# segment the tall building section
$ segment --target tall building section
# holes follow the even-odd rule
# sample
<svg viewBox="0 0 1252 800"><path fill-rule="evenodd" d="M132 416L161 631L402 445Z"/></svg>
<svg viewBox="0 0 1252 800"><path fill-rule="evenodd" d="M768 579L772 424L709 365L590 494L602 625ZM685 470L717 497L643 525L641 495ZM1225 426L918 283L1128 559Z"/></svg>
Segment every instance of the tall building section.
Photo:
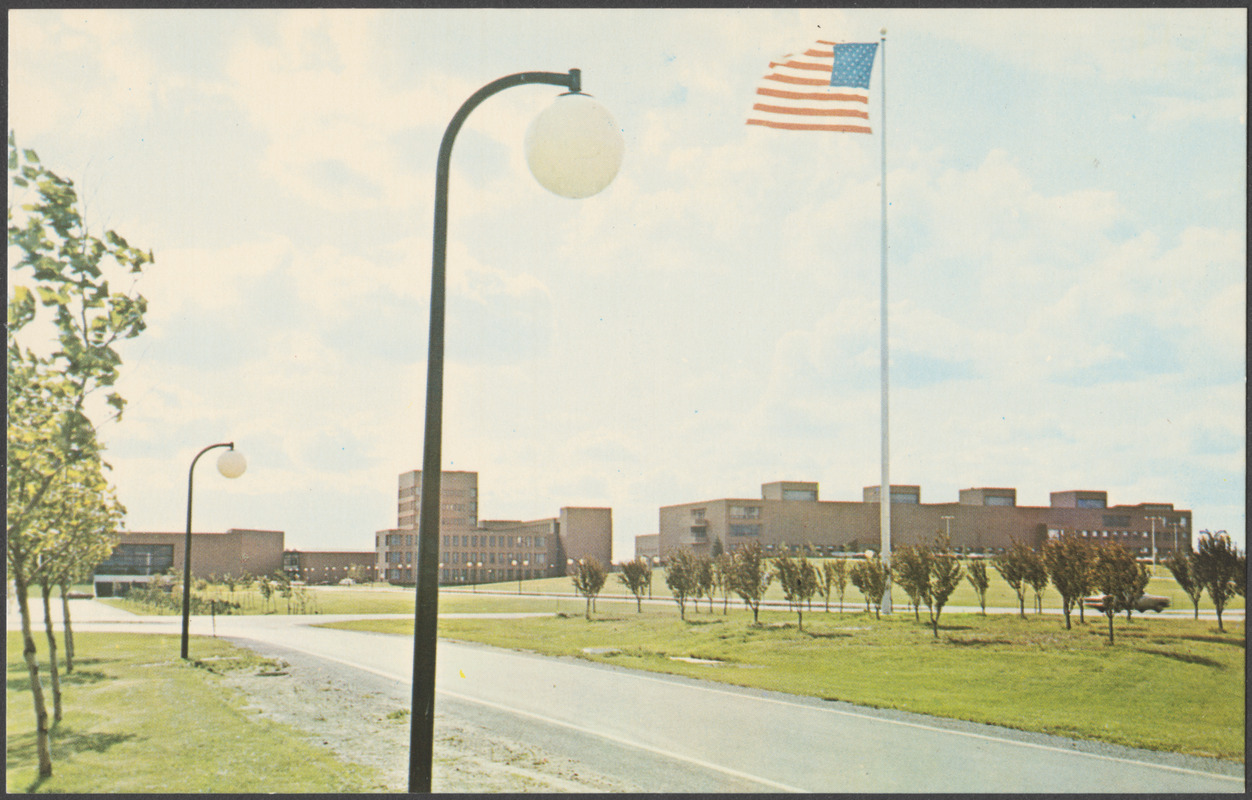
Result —
<svg viewBox="0 0 1252 800"><path fill-rule="evenodd" d="M1018 506L1016 489L987 487L960 490L958 502L924 504L917 485L891 485L892 548L931 541L937 534L946 533L957 552L973 554L1001 553L1015 540L1037 547L1050 538L1072 535L1098 542L1117 541L1139 556L1150 557L1154 543L1159 558L1176 549L1185 552L1191 549L1191 512L1165 502L1109 506L1106 491L1082 490L1053 492L1048 507ZM699 556L736 548L748 541L758 541L768 555L811 545L817 556L879 548L879 486L865 487L861 502L819 501L817 482L783 482L764 484L760 498L728 498L661 507L657 543L639 543L664 558L685 547Z"/></svg>
<svg viewBox="0 0 1252 800"><path fill-rule="evenodd" d="M610 508L562 508L558 517L531 521L480 520L478 516L478 473L444 471L441 478L440 505L440 583L445 584L473 584L564 575L568 561L586 557L596 557L607 566L611 560L612 525ZM412 584L415 578L418 526L421 504L421 471L415 470L399 475L398 492L397 528L376 532L376 573L391 583Z"/></svg>

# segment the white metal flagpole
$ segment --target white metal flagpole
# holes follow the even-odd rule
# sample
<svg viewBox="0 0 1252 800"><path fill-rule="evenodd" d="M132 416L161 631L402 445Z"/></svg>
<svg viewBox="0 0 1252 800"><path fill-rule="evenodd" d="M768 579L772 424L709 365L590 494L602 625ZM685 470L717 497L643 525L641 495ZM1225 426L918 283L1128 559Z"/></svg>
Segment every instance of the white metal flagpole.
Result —
<svg viewBox="0 0 1252 800"><path fill-rule="evenodd" d="M880 345L881 367L881 463L880 522L881 556L884 565L890 575L891 555L891 498L889 472L888 376L888 339L887 238L886 110L885 94L886 72L885 37L887 32L884 27L881 31L880 50L880 76L881 98L880 124L881 168L881 263L880 276L881 280ZM892 613L891 590L891 581L889 577L879 610L888 614Z"/></svg>

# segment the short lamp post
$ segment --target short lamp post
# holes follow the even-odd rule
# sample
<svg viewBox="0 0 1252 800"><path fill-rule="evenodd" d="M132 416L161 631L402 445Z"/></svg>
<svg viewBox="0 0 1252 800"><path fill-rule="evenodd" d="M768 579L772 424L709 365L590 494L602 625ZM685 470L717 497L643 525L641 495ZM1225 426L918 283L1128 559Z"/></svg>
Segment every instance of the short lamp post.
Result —
<svg viewBox="0 0 1252 800"><path fill-rule="evenodd" d="M218 448L229 448L220 455L217 464L218 470L224 476L232 479L240 476L246 471L246 459L234 449L234 442L212 444L201 450L194 458L189 469L187 503L186 530L183 561L184 565L182 611L181 656L184 660L189 659L189 623L190 601L192 532L193 480L196 463L206 452Z"/></svg>
<svg viewBox="0 0 1252 800"><path fill-rule="evenodd" d="M619 128L604 108L581 91L581 70L571 69L568 73L526 72L502 77L482 87L463 103L447 126L439 148L436 172L426 407L419 529L408 791L412 793L430 793L433 752L438 593L435 567L439 559L439 535L444 344L449 170L454 139L470 113L487 98L507 88L530 84L545 84L568 89L530 124L523 143L531 172L545 188L566 198L586 198L599 192L613 180L620 166L624 143Z"/></svg>

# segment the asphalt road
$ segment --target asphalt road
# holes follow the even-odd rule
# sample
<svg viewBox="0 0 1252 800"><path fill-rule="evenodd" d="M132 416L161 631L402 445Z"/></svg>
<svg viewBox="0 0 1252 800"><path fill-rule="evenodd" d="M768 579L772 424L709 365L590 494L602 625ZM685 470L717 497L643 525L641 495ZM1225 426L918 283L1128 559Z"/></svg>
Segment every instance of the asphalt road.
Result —
<svg viewBox="0 0 1252 800"><path fill-rule="evenodd" d="M603 774L624 777L648 792L823 792L1194 793L1244 792L1243 765L1027 733L900 712L879 711L845 704L622 669L570 659L553 659L488 647L440 641L437 662L437 714L456 713L557 754L575 758ZM391 685L394 696L406 696L411 675L411 640L402 637L310 627L339 617L324 615L311 618L276 616L217 617L215 633L268 653L301 655L369 675L369 683ZM178 617L137 617L88 601L73 601L83 607L75 629L177 632ZM211 635L210 618L192 618L192 633Z"/></svg>

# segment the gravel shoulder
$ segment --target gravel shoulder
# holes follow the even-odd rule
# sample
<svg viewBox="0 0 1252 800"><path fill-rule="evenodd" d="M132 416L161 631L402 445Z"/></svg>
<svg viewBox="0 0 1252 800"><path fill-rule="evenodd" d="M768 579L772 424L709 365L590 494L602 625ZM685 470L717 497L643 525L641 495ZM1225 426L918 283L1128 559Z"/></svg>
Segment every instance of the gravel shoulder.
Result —
<svg viewBox="0 0 1252 800"><path fill-rule="evenodd" d="M409 721L409 686L291 651L261 648L253 643L239 642L277 660L278 668L260 672L230 671L223 674L223 682L246 696L246 707L303 732L313 744L328 748L338 759L374 769L378 777L377 792L406 792L408 779ZM596 774L575 760L550 754L527 743L503 737L457 714L453 702L436 705L436 718L432 791L438 793L540 793L637 792L638 788L615 778Z"/></svg>

